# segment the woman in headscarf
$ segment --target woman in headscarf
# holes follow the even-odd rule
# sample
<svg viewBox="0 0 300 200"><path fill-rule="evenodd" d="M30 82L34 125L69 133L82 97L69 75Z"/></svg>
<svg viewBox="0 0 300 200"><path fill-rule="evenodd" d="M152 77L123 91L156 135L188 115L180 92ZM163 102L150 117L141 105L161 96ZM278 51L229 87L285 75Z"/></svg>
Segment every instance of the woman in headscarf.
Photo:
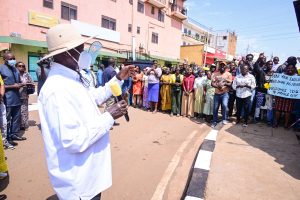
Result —
<svg viewBox="0 0 300 200"><path fill-rule="evenodd" d="M22 87L20 90L21 106L21 122L20 129L22 130L26 130L29 128L28 119L29 112L28 111L28 105L29 93L28 95L29 89L34 90L34 84L31 77L29 73L26 72L26 68L24 63L22 62L17 62L16 65L17 69L19 70L21 83L24 84L26 84L26 87Z"/></svg>
<svg viewBox="0 0 300 200"><path fill-rule="evenodd" d="M168 68L165 69L165 74L161 76L161 88L160 92L161 98L161 106L162 112L164 112L168 110L171 110L171 80L170 69Z"/></svg>
<svg viewBox="0 0 300 200"><path fill-rule="evenodd" d="M195 118L196 117L202 117L203 113L204 103L204 85L206 81L207 78L206 77L204 71L200 69L197 74L199 76L195 79L194 86L195 96L194 111L196 114Z"/></svg>
<svg viewBox="0 0 300 200"><path fill-rule="evenodd" d="M204 97L205 97L204 101L204 105L203 114L207 115L206 116L206 121L210 123L212 119L213 113L213 104L214 100L215 88L211 86L211 71L207 70L206 73L207 78L204 84Z"/></svg>
<svg viewBox="0 0 300 200"><path fill-rule="evenodd" d="M287 128L288 128L290 116L291 112L292 112L293 104L295 100L293 99L276 96L275 99L275 104L274 108L275 112L275 120L274 127L278 127L279 120L282 112L284 113L285 117L284 127ZM295 66L296 65L290 64L286 67L284 74L288 76L297 76L297 70Z"/></svg>

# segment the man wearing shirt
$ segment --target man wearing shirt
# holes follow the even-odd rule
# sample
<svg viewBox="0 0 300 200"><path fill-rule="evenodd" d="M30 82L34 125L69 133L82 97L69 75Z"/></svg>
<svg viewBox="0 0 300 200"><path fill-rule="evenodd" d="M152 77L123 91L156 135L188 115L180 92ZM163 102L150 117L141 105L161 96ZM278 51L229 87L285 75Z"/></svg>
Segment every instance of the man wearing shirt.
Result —
<svg viewBox="0 0 300 200"><path fill-rule="evenodd" d="M236 90L236 96L237 116L237 123L241 122L240 121L241 113L243 107L244 110L244 122L243 126L245 127L248 125L249 107L251 102L252 90L254 90L256 86L256 82L254 77L253 75L249 73L249 66L246 64L241 66L241 74L235 77L232 86L233 89Z"/></svg>
<svg viewBox="0 0 300 200"><path fill-rule="evenodd" d="M279 66L280 66L279 61L279 56L278 58L277 56L273 58L273 65L271 71L276 72Z"/></svg>
<svg viewBox="0 0 300 200"><path fill-rule="evenodd" d="M222 122L224 125L227 124L228 106L229 95L228 93L231 86L232 80L232 74L225 70L227 69L226 63L222 62L219 67L219 71L215 72L212 76L212 84L211 84L215 89L214 101L213 116L213 120L212 127L216 126L218 122L218 111L221 104L222 107Z"/></svg>
<svg viewBox="0 0 300 200"><path fill-rule="evenodd" d="M39 113L41 124L42 134L44 142L49 175L54 189L59 199L64 200L99 200L101 197L101 192L110 187L112 183L111 170L111 157L109 137L109 131L115 120L127 112L127 105L124 100L112 105L105 113L101 113L98 108L96 102L103 102L109 98L112 94L109 84L116 82L122 85L122 80L130 76L134 75L133 66L127 66L108 82L104 87L89 89L84 83L78 67L79 55L83 50L84 44L88 39L82 38L79 32L70 24L60 24L49 29L47 33L47 41L49 54L42 59L53 58L49 75L40 93L38 101Z"/></svg>

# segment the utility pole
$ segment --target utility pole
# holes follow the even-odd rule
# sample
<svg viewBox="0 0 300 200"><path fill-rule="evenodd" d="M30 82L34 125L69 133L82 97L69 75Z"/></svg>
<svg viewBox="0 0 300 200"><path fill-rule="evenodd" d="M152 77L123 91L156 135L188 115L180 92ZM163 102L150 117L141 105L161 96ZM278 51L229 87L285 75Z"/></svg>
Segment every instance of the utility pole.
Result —
<svg viewBox="0 0 300 200"><path fill-rule="evenodd" d="M204 60L204 68L206 66L207 54L208 45L209 37L209 32L207 32L206 43L205 41L204 49L205 53ZM208 29L211 31L212 29L213 28Z"/></svg>
<svg viewBox="0 0 300 200"><path fill-rule="evenodd" d="M135 61L136 59L136 44L135 31L134 16L134 5L136 5L135 2L135 0L132 0L132 21L131 30L132 46L132 60Z"/></svg>

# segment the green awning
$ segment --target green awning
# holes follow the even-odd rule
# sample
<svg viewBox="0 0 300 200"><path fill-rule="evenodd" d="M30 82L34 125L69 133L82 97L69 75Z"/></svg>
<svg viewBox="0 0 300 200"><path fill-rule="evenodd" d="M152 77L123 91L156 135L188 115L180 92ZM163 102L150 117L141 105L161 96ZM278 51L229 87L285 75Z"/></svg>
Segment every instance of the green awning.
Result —
<svg viewBox="0 0 300 200"><path fill-rule="evenodd" d="M0 36L0 43L5 43L18 44L30 46L41 47L47 47L47 45L46 41L43 41L29 40L16 37L2 36Z"/></svg>
<svg viewBox="0 0 300 200"><path fill-rule="evenodd" d="M127 56L128 55L117 53L104 51L100 51L99 56L115 57L120 58L125 58L126 60Z"/></svg>
<svg viewBox="0 0 300 200"><path fill-rule="evenodd" d="M174 63L178 63L181 61L176 59L163 57L151 55L150 57L154 59L156 59L170 62Z"/></svg>

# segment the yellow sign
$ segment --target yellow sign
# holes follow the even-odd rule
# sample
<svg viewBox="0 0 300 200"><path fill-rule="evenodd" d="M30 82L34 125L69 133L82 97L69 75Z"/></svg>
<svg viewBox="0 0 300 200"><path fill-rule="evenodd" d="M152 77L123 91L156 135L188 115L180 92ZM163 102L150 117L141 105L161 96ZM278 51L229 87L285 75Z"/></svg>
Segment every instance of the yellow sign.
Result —
<svg viewBox="0 0 300 200"><path fill-rule="evenodd" d="M56 17L41 13L40 13L33 11L29 11L29 21L28 23L32 25L35 25L43 27L50 28L58 24L59 24L59 19Z"/></svg>

